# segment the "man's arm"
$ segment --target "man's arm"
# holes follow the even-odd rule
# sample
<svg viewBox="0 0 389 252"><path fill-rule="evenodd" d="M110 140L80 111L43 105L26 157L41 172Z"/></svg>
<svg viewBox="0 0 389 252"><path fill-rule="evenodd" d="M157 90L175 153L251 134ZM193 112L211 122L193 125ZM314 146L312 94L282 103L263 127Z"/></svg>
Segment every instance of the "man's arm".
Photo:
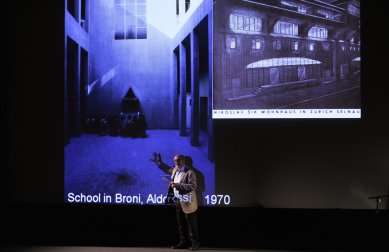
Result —
<svg viewBox="0 0 389 252"><path fill-rule="evenodd" d="M160 169L164 172L169 175L171 175L173 170L170 166L163 162L162 159L161 154L159 153L154 152L153 155L153 159L150 160L155 163L159 169Z"/></svg>

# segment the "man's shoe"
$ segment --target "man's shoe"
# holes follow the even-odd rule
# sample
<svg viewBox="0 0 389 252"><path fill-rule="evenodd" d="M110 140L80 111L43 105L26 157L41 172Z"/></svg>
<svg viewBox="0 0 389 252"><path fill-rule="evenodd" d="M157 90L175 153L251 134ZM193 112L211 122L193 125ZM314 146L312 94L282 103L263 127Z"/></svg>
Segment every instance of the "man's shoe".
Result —
<svg viewBox="0 0 389 252"><path fill-rule="evenodd" d="M183 242L179 242L177 245L173 245L172 248L173 249L183 249L187 248L187 244Z"/></svg>
<svg viewBox="0 0 389 252"><path fill-rule="evenodd" d="M200 246L200 243L196 243L194 244L190 247L188 249L192 251L196 251L199 250Z"/></svg>

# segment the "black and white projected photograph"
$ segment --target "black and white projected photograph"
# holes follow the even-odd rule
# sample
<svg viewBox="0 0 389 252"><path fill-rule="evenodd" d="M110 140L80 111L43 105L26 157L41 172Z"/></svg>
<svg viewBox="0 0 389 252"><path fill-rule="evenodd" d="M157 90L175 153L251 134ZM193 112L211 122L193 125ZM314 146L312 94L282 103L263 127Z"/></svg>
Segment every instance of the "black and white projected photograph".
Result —
<svg viewBox="0 0 389 252"><path fill-rule="evenodd" d="M360 75L361 60L360 15L360 1L328 0L324 1L304 0L255 0L251 1L241 0L216 0L214 4L213 48L214 52L213 118L361 118Z"/></svg>
<svg viewBox="0 0 389 252"><path fill-rule="evenodd" d="M160 161L173 168L175 155L180 154L191 158L193 167L198 172L197 177L200 204L213 194L215 189L215 174L213 132L211 113L211 96L212 88L209 71L209 43L212 21L207 18L212 6L210 1L142 0L105 0L103 1L65 1L65 118L64 177L65 191L64 200L68 203L163 204L171 177L158 167Z"/></svg>

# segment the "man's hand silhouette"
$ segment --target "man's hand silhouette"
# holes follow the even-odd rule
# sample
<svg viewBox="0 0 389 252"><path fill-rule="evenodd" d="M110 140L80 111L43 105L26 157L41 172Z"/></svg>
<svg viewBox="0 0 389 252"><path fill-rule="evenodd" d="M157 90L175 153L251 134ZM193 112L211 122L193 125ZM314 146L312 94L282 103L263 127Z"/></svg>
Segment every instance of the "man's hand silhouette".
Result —
<svg viewBox="0 0 389 252"><path fill-rule="evenodd" d="M153 155L153 159L150 159L150 160L158 165L161 163L162 163L162 161L161 154L156 152L154 152Z"/></svg>

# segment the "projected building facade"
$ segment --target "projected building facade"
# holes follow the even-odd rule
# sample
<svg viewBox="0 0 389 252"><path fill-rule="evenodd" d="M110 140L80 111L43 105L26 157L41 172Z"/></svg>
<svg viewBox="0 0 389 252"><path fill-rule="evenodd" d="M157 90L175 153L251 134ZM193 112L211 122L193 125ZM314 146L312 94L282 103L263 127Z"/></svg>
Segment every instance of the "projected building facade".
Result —
<svg viewBox="0 0 389 252"><path fill-rule="evenodd" d="M295 90L306 90L310 87L321 86L332 87L345 85L349 88L359 86L360 36L359 1L327 1L261 0L248 1L242 0L232 0L230 1L216 1L214 9L214 110L233 109L274 109L299 101L289 99L287 94ZM359 95L353 94L353 101L338 107L338 102L331 101L314 105L306 105L310 108L359 108ZM302 99L309 99L313 97L306 92ZM322 90L321 95L327 92Z"/></svg>
<svg viewBox="0 0 389 252"><path fill-rule="evenodd" d="M213 125L211 120L212 96L212 79L209 68L211 30L212 20L212 1L194 0L109 0L105 1L65 0L65 81L64 85L65 143L65 191L95 195L101 191L111 195L118 193L135 195L153 193L165 193L166 186L160 176L160 172L149 160L154 151L161 153L165 162L171 163L175 154L180 153L191 156L195 167L204 172L208 193L212 193L214 189ZM138 133L132 121L143 119L143 128L146 132ZM121 126L129 124L127 128Z"/></svg>

